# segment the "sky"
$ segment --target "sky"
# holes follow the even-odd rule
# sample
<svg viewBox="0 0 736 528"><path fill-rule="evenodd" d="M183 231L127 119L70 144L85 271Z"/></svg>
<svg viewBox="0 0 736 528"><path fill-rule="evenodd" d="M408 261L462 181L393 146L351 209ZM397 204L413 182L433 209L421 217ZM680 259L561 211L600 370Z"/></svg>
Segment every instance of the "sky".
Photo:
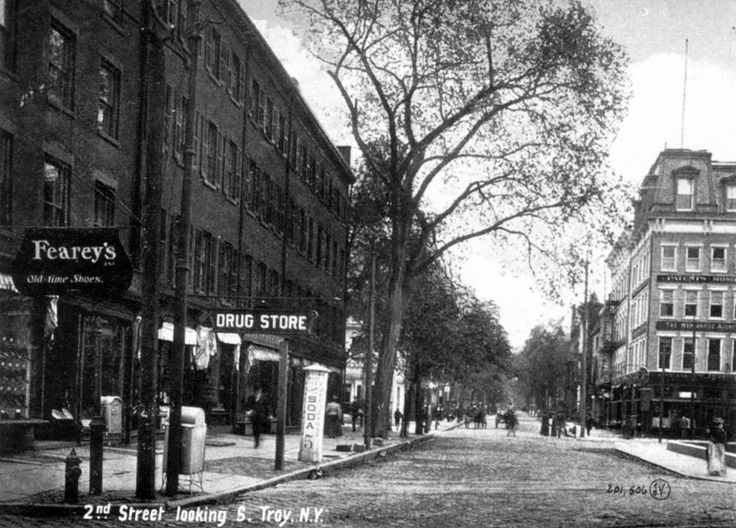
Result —
<svg viewBox="0 0 736 528"><path fill-rule="evenodd" d="M629 76L632 90L628 113L610 150L611 164L624 179L638 186L663 148L684 148L709 150L716 161L736 161L736 0L583 0L595 13L604 33L624 47L630 58ZM501 322L508 332L511 344L518 351L535 325L566 318L573 302L582 302L582 289L566 303L559 304L544 299L524 266L509 266L496 256L487 242L477 242L464 249L462 258L457 261L462 282L473 287L480 299L494 301L500 308ZM302 94L332 139L338 144L350 144L349 133L341 116L342 103L336 90L315 59L308 54L286 22L279 17L274 0L240 0L241 5L256 25L290 74L298 80ZM606 274L601 261L591 264L592 288L601 299L605 297Z"/></svg>

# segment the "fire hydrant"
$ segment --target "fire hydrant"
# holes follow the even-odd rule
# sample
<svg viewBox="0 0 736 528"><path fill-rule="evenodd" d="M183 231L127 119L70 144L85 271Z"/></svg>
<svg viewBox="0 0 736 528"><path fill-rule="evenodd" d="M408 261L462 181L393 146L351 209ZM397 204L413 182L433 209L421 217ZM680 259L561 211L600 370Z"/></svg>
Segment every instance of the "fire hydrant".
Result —
<svg viewBox="0 0 736 528"><path fill-rule="evenodd" d="M65 460L65 486L64 503L77 503L79 494L79 480L82 472L81 465L81 459L78 457L74 448L73 447L70 453Z"/></svg>

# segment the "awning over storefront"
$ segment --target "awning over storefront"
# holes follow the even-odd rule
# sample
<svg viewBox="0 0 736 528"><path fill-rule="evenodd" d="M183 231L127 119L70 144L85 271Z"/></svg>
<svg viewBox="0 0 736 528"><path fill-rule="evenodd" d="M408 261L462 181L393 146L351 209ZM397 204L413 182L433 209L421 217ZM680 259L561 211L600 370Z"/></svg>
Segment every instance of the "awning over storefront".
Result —
<svg viewBox="0 0 736 528"><path fill-rule="evenodd" d="M280 355L278 351L268 348L256 345L250 345L248 348L248 353L250 358L254 360L265 361L274 361L278 362L280 359Z"/></svg>
<svg viewBox="0 0 736 528"><path fill-rule="evenodd" d="M232 345L240 345L242 341L240 334L232 333L216 332L217 337L222 343Z"/></svg>
<svg viewBox="0 0 736 528"><path fill-rule="evenodd" d="M164 322L161 327L158 331L158 339L165 341L173 342L174 330L174 324L170 323ZM197 345L197 334L195 329L187 327L185 334L185 345Z"/></svg>
<svg viewBox="0 0 736 528"><path fill-rule="evenodd" d="M6 290L11 291L15 293L19 293L15 286L13 281L12 276L0 273L0 290Z"/></svg>

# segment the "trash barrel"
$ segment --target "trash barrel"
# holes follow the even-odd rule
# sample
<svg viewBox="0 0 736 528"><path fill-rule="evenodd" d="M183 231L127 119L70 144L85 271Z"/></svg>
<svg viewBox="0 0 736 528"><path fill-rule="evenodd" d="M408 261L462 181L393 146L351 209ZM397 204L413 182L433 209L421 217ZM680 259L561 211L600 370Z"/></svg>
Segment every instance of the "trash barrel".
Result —
<svg viewBox="0 0 736 528"><path fill-rule="evenodd" d="M101 404L102 414L106 424L106 430L107 434L116 435L122 433L122 399L118 396L101 396Z"/></svg>
<svg viewBox="0 0 736 528"><path fill-rule="evenodd" d="M204 468L206 433L207 429L204 410L200 408L183 406L181 410L181 428L182 426L179 472L180 474L189 475L203 472ZM167 468L168 450L168 442L169 428L167 424L165 437L163 468Z"/></svg>

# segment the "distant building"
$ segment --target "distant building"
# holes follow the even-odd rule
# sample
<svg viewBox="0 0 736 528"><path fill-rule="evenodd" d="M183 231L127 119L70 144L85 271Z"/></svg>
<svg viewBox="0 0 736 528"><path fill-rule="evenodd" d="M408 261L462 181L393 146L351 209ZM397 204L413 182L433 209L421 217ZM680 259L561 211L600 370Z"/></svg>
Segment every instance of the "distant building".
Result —
<svg viewBox="0 0 736 528"><path fill-rule="evenodd" d="M710 152L682 149L668 149L660 153L641 185L632 228L621 236L606 260L612 277L610 292L602 313L601 332L596 378L599 418L614 427L635 420L645 432L653 432L660 426L673 433L681 416L692 419L700 434L715 416L723 416L732 432L736 429L736 353L736 236L736 163L713 162Z"/></svg>
<svg viewBox="0 0 736 528"><path fill-rule="evenodd" d="M123 407L123 427L127 433L136 428L135 408L140 394L139 328L142 303L142 219L146 179L161 176L163 185L160 282L162 323L158 343L159 372L157 390L162 405L166 405L171 382L168 361L172 337L174 278L189 95L187 27L192 17L187 0L130 2L118 0L21 2L0 0L0 359L0 380L13 378L0 389L0 412L45 419L66 407L77 420L92 417L102 396L120 396ZM197 331L212 326L212 311L220 308L315 309L319 314L315 335L291 338L286 425L297 426L301 418L303 366L317 362L330 368L330 391L340 392L345 365L343 300L345 287L348 186L354 181L345 152L334 146L302 98L297 86L235 0L213 0L200 3L205 24L200 50L196 89L192 226L189 236L190 303L184 403L204 407L210 423L232 424L243 419L243 403L257 384L276 402L279 337L267 334L217 334L214 348L197 343ZM26 227L115 227L135 266L131 287L124 293L99 297L71 294L52 299L19 296L10 277L12 260ZM166 33L163 68L151 67L153 26ZM148 126L161 127L161 142L149 149ZM149 96L162 92L166 104L152 109ZM152 157L162 169L160 175L146 173Z"/></svg>

